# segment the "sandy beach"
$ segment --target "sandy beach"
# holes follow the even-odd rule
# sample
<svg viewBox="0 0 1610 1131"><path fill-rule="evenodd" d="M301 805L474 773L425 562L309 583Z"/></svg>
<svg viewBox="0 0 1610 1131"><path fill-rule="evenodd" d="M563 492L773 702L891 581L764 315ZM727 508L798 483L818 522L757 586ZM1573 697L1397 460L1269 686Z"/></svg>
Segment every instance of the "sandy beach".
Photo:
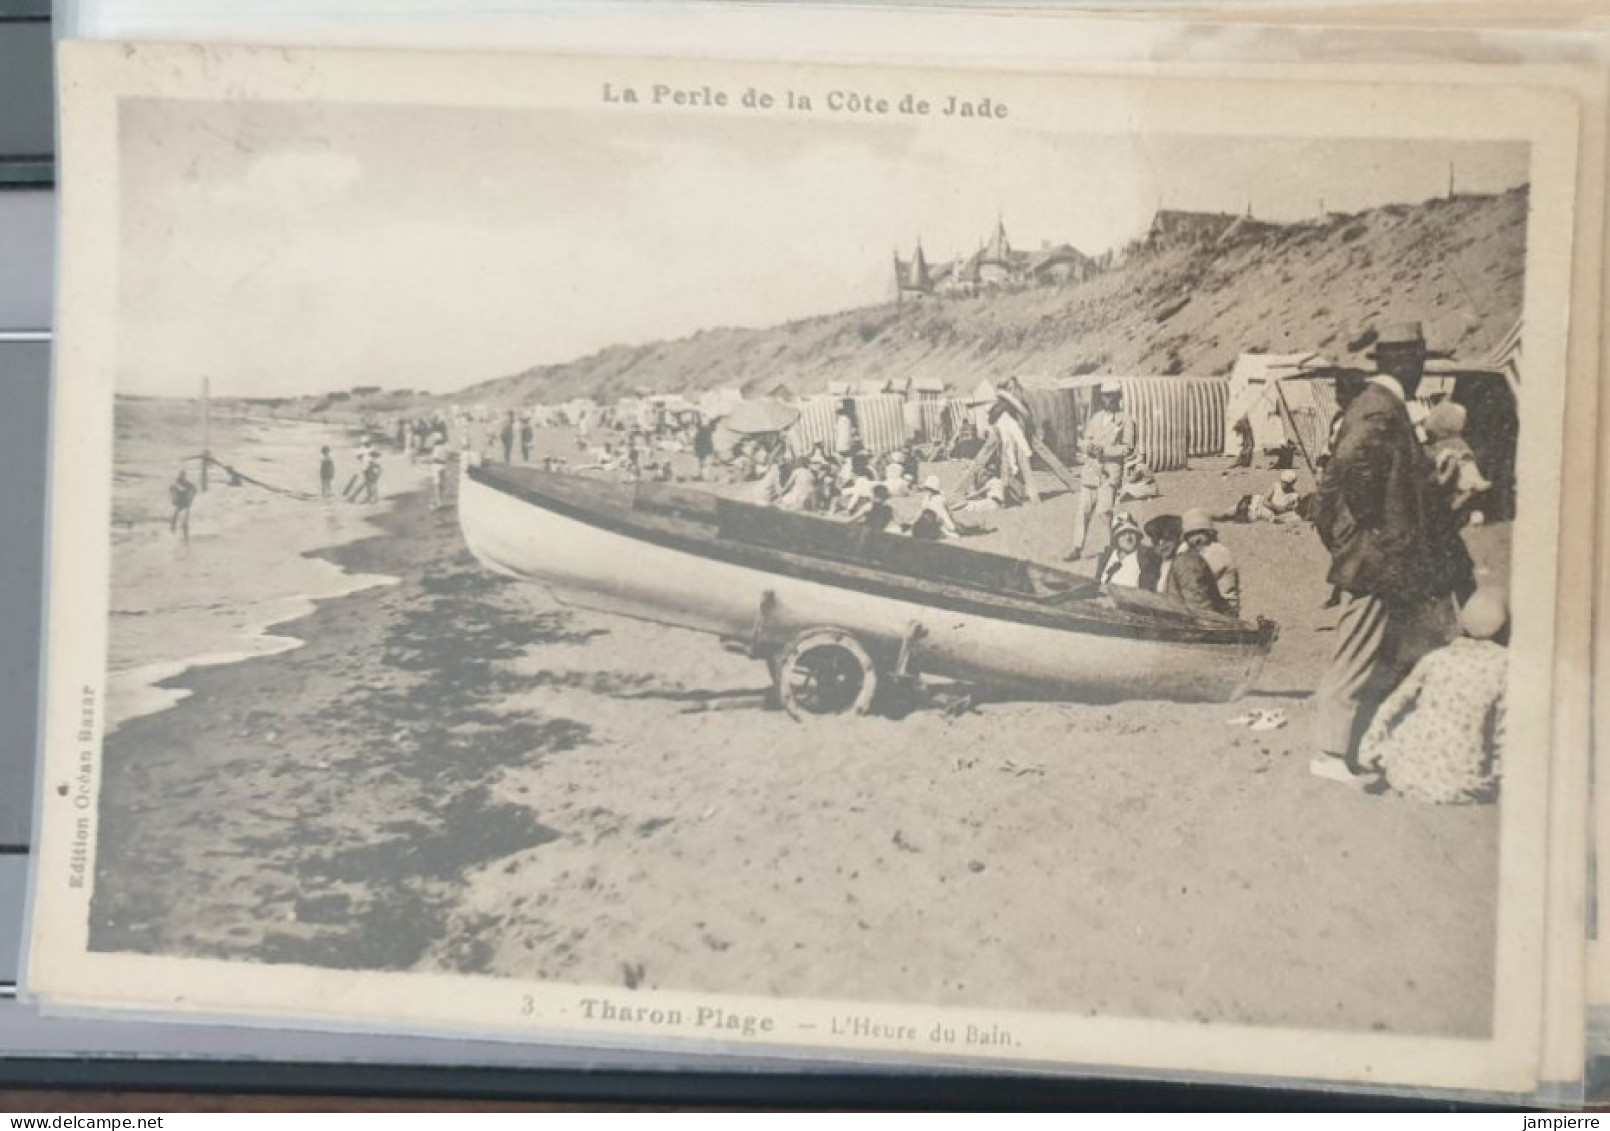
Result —
<svg viewBox="0 0 1610 1131"><path fill-rule="evenodd" d="M413 491L363 518L371 533L309 554L286 543L275 564L395 583L298 597L309 605L271 630L303 646L166 680L183 703L124 723L107 741L91 945L103 949L359 968L471 972L617 986L1001 1007L1148 1018L1474 1036L1490 1027L1499 818L1496 806L1441 808L1357 793L1307 774L1308 696L1330 651L1323 549L1303 525L1226 526L1222 535L1241 561L1245 610L1279 620L1283 633L1256 692L1235 705L983 703L956 717L929 703L902 719L845 717L799 723L766 705L766 669L697 634L563 608L541 590L489 575L464 550L453 515ZM1273 477L1208 460L1160 478L1165 497L1135 509L1138 517L1204 504L1220 511ZM990 516L996 532L969 544L1054 561L1066 547L1072 497L1055 493L1041 506ZM1478 559L1499 577L1507 573L1505 527L1473 530ZM1230 723L1252 707L1284 711L1289 725L1258 734ZM566 451L567 436L543 436L546 451Z"/></svg>
<svg viewBox="0 0 1610 1131"><path fill-rule="evenodd" d="M170 707L187 692L163 683L189 668L230 663L297 647L300 640L267 630L312 611L315 601L390 581L384 576L352 573L309 553L372 534L369 510L332 501L309 502L298 494L318 492L317 468L320 448L328 444L338 458L338 490L348 472L356 437L339 425L219 410L212 415L212 451L243 474L291 494L230 482L227 473L212 467L207 491L196 496L187 540L169 529L168 485L180 469L200 484L201 419L196 408L170 402L127 400L118 403L117 471L113 491L113 563L110 616L108 723L114 729L129 718ZM387 486L392 491L415 489L423 474L403 461L394 461Z"/></svg>

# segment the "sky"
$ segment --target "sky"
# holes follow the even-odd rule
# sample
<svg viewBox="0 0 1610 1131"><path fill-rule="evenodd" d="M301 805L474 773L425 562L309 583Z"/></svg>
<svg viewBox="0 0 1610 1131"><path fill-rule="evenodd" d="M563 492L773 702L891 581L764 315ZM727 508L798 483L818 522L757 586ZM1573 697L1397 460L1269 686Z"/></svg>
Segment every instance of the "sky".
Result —
<svg viewBox="0 0 1610 1131"><path fill-rule="evenodd" d="M120 392L194 396L207 376L216 395L291 395L373 384L445 392L537 365L571 360L608 346L679 337L713 326L761 326L890 300L892 252L909 255L919 237L932 263L973 252L1001 218L1015 247L1068 242L1093 255L1143 233L1156 207L1243 212L1275 220L1422 200L1445 192L1451 163L1461 191L1496 192L1526 182L1526 147L1488 143L1087 135L981 128L975 146L916 122L596 114L576 111L136 101L124 103L120 123Z"/></svg>

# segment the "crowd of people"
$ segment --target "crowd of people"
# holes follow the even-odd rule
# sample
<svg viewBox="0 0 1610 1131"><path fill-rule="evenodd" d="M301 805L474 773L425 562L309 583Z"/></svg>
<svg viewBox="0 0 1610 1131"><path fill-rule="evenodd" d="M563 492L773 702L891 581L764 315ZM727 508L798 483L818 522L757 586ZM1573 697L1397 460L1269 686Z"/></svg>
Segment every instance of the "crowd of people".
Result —
<svg viewBox="0 0 1610 1131"><path fill-rule="evenodd" d="M1462 530L1484 520L1474 503L1492 487L1464 434L1467 410L1446 398L1429 406L1416 398L1428 353L1419 323L1385 326L1369 354L1379 372L1337 382L1338 412L1318 464L1318 489L1305 497L1296 470L1283 466L1267 491L1242 495L1234 507L1214 517L1201 510L1152 516L1142 527L1127 511L1117 510L1135 458L1133 424L1123 409L1118 386L1105 386L1081 441L1080 486L1069 561L1084 557L1091 531L1106 532L1108 545L1097 558L1096 577L1103 585L1124 585L1165 594L1198 616L1240 616L1239 571L1214 522L1310 522L1331 558L1329 607L1337 609L1336 649L1315 693L1317 717L1311 772L1321 778L1446 804L1490 798L1496 791L1502 758L1507 601L1499 587L1479 588ZM1243 451L1234 466L1251 466Z"/></svg>
<svg viewBox="0 0 1610 1131"><path fill-rule="evenodd" d="M953 509L936 474L920 477L921 458L911 444L876 456L856 446L841 459L818 444L803 456L792 457L774 443L756 440L739 444L738 454L728 468L734 482L746 483L751 501L798 513L809 513L865 525L884 533L906 533L923 540L953 539L985 531L956 518L957 512L972 513L992 508L1001 495L997 484L975 494ZM909 497L918 501L908 522L897 518L895 500Z"/></svg>
<svg viewBox="0 0 1610 1131"><path fill-rule="evenodd" d="M1492 795L1501 758L1506 601L1498 589L1479 590L1461 529L1483 519L1474 504L1492 485L1464 437L1465 409L1447 399L1428 407L1415 398L1428 352L1418 323L1385 327L1371 352L1379 373L1336 382L1338 410L1325 451L1317 455L1317 489L1305 495L1290 458L1277 459L1269 485L1214 513L1198 508L1137 519L1129 505L1160 497L1117 381L1098 385L1080 440L1069 562L1093 559L1096 582L1157 593L1186 613L1209 620L1242 618L1241 569L1220 535L1221 523L1310 523L1331 557L1329 606L1337 609L1335 654L1316 690L1315 776L1449 803ZM1031 465L1036 456L1048 460L1021 385L1005 382L977 428L968 415L939 454L911 443L878 453L863 446L853 401L840 402L831 440L793 451L780 430L716 438L716 420L647 403L635 417L601 408L564 421L509 409L482 428L488 456L531 464L536 427L558 423L575 427L578 459L542 458L549 469L608 472L634 479L671 479L673 454L692 454L698 479L738 485L752 502L937 542L987 532L973 517L1042 501ZM440 417L397 422L400 447L433 463L434 504L441 505L450 426ZM380 454L366 443L344 495L359 501L375 498ZM950 492L922 466L937 455L971 458ZM328 497L333 477L326 448L320 489ZM1242 450L1234 466L1253 463Z"/></svg>

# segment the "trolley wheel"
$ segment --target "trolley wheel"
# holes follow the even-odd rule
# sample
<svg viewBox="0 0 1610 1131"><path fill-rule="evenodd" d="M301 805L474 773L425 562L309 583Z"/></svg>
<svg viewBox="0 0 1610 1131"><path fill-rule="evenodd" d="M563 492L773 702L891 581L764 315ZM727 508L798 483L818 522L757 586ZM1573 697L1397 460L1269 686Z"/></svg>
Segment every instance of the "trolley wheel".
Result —
<svg viewBox="0 0 1610 1131"><path fill-rule="evenodd" d="M809 630L798 635L777 658L776 665L776 687L780 705L795 719L817 716L868 712L877 691L878 680L875 665L865 649L852 634L838 629L822 628Z"/></svg>

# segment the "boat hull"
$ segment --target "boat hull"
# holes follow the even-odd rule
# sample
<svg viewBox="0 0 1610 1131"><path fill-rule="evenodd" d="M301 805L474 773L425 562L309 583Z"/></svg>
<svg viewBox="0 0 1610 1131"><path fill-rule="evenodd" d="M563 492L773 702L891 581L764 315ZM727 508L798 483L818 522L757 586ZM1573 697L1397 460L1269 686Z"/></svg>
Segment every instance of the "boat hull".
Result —
<svg viewBox="0 0 1610 1131"><path fill-rule="evenodd" d="M1087 633L938 606L709 556L643 538L563 507L551 507L465 474L457 507L466 544L483 565L508 576L545 584L563 603L754 643L765 651L810 628L837 627L853 633L881 663L892 663L915 624L922 628L912 653L920 672L1010 690L1019 695L1095 701L1141 698L1224 702L1239 696L1258 678L1271 636L1248 631L1216 634L1217 639L1138 637L1119 632Z"/></svg>

